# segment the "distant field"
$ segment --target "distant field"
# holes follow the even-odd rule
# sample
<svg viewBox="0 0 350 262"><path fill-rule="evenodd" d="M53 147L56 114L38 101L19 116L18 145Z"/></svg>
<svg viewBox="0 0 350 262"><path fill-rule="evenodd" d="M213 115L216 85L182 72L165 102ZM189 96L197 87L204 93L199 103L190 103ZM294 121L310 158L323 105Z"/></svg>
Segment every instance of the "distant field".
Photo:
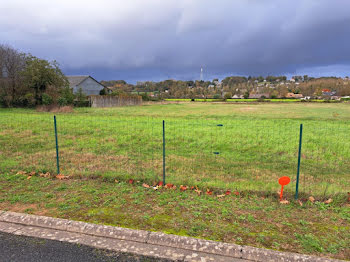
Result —
<svg viewBox="0 0 350 262"><path fill-rule="evenodd" d="M264 99L265 102L301 102L301 100L299 99L295 99L291 98L293 99ZM227 99L224 101L229 102L258 102L258 99ZM224 100L220 99L195 99L194 103L195 102L221 102ZM169 101L188 102L191 102L191 99L166 99L164 100ZM325 102L325 100L319 99L312 99L314 100L310 100L310 102ZM334 100L330 100L332 101L326 101L328 102L335 103L339 101Z"/></svg>
<svg viewBox="0 0 350 262"><path fill-rule="evenodd" d="M226 102L256 102L259 100L257 99L226 99ZM300 102L300 99L265 99L265 101L270 101L275 102L273 101L280 102ZM222 102L222 99L195 99L195 102ZM192 100L190 99L164 99L167 101L174 101L185 102L189 102Z"/></svg>
<svg viewBox="0 0 350 262"><path fill-rule="evenodd" d="M0 109L0 210L9 210L140 229L160 231L234 243L350 260L350 210L347 193L350 189L350 104L344 103L214 103L164 102L152 103L138 107L127 107L107 109L79 108L72 113L57 113L59 151L62 175L71 177L67 180L56 180L56 161L53 113L40 113L33 110L15 109ZM166 160L166 181L177 186L175 190L161 188L156 191L143 185L150 185L162 179L162 120L165 120ZM300 202L294 201L300 123L304 126L301 163ZM278 200L278 177L289 175L293 181L285 189L285 198L291 202L283 206ZM185 192L180 191L180 184L190 187ZM196 186L202 191L199 196L191 187ZM50 178L39 176L44 172L51 172ZM233 194L223 196L228 188ZM307 201L310 196L315 198L316 202ZM129 178L134 180L132 185L128 183ZM331 198L331 204L323 203Z"/></svg>

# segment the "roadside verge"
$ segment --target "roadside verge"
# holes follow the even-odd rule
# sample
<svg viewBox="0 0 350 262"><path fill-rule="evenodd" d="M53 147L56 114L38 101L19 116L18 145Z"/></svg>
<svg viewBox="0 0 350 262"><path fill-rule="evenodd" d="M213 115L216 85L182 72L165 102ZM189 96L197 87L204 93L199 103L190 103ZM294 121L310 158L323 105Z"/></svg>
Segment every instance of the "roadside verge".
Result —
<svg viewBox="0 0 350 262"><path fill-rule="evenodd" d="M90 246L95 248L127 253L149 257L166 259L172 261L238 261L256 261L311 262L341 261L293 253L287 253L264 249L193 238L166 234L162 233L131 229L87 223L78 221L40 216L11 212L0 211L0 231L13 234L62 241Z"/></svg>

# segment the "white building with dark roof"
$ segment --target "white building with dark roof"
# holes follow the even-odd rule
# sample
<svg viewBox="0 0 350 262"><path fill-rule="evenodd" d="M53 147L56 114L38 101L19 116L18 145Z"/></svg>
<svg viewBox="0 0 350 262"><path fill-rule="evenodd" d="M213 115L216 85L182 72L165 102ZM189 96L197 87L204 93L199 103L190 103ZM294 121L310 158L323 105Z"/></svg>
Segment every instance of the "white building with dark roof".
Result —
<svg viewBox="0 0 350 262"><path fill-rule="evenodd" d="M69 82L69 85L71 89L72 87L74 93L79 92L77 91L81 88L83 93L86 95L99 95L101 90L105 88L106 87L92 77L88 75L84 75L86 76L66 76Z"/></svg>

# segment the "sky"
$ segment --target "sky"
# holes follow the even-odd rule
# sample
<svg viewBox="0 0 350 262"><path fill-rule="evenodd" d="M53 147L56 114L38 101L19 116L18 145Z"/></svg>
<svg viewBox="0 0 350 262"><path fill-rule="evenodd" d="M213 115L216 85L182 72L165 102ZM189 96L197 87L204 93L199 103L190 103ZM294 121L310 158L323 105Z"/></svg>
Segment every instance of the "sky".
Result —
<svg viewBox="0 0 350 262"><path fill-rule="evenodd" d="M204 79L222 78L232 75L256 76L279 75L342 76L350 76L350 0L162 0L100 0L96 1L66 0L0 0L0 43L9 45L19 50L41 58L58 61L64 73L68 75L90 75L99 80L112 80L123 79L129 82L170 79L193 80L199 79L201 66L204 71Z"/></svg>

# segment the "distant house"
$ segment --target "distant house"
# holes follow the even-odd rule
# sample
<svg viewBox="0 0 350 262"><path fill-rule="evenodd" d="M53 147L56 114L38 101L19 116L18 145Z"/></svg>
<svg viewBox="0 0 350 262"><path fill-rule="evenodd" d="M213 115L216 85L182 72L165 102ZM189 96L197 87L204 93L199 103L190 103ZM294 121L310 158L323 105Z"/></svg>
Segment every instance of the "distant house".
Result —
<svg viewBox="0 0 350 262"><path fill-rule="evenodd" d="M232 96L232 99L242 99L245 97L242 95L238 95L236 94Z"/></svg>
<svg viewBox="0 0 350 262"><path fill-rule="evenodd" d="M99 95L101 90L105 88L106 87L90 76L86 75L84 76L67 76L69 83L70 88L72 88L74 93L77 93L80 88L81 88L83 93L86 95Z"/></svg>
<svg viewBox="0 0 350 262"><path fill-rule="evenodd" d="M256 99L265 98L269 98L269 94L267 93L261 93L259 94L251 94L250 93L249 98Z"/></svg>
<svg viewBox="0 0 350 262"><path fill-rule="evenodd" d="M325 96L333 96L337 93L334 91L329 90L331 89L322 89L322 95Z"/></svg>
<svg viewBox="0 0 350 262"><path fill-rule="evenodd" d="M287 92L286 98L303 98L303 95L302 94L288 93Z"/></svg>
<svg viewBox="0 0 350 262"><path fill-rule="evenodd" d="M302 98L301 99L301 100L308 101L312 99L312 97L310 96L306 96Z"/></svg>

